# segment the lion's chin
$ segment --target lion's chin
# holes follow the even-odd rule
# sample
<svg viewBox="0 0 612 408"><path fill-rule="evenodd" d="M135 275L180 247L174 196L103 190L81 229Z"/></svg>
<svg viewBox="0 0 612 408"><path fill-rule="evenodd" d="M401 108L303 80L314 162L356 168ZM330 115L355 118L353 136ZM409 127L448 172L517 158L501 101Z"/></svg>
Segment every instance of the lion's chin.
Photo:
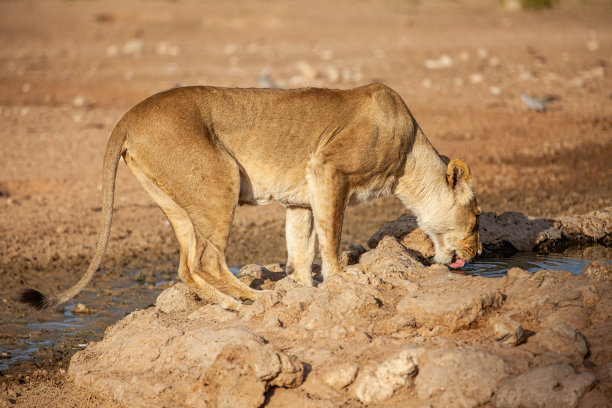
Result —
<svg viewBox="0 0 612 408"><path fill-rule="evenodd" d="M450 263L454 260L454 253L452 252L447 252L445 251L441 253L439 252L434 256L433 261L438 264L448 265Z"/></svg>

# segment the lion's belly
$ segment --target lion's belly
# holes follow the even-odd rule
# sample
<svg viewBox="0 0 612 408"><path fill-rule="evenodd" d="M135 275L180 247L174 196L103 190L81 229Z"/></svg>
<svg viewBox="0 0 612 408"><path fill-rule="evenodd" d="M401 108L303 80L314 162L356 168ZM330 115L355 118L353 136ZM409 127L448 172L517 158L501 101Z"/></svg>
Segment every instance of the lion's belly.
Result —
<svg viewBox="0 0 612 408"><path fill-rule="evenodd" d="M257 204L260 205L265 204L271 201L276 201L284 205L305 206L310 206L309 194L307 188L297 188L284 190L266 187L254 190L254 198Z"/></svg>
<svg viewBox="0 0 612 408"><path fill-rule="evenodd" d="M240 202L251 204L264 204L272 201L276 201L285 205L310 206L310 196L305 175L305 171L295 168L291 169L287 168L279 169L272 166L259 164L249 166L249 163L243 164L244 173L241 173L241 185Z"/></svg>

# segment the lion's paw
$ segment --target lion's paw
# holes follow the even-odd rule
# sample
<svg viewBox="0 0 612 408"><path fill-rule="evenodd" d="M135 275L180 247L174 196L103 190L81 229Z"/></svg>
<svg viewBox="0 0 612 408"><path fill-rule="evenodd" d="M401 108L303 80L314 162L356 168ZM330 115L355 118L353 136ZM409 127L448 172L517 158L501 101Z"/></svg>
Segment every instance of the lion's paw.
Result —
<svg viewBox="0 0 612 408"><path fill-rule="evenodd" d="M228 296L226 297L224 296L216 302L219 305L223 308L227 310L239 312L243 306L242 302L232 297Z"/></svg>
<svg viewBox="0 0 612 408"><path fill-rule="evenodd" d="M304 286L310 287L314 286L313 280L311 275L310 275L306 277L298 275L294 273L287 276L296 282Z"/></svg>

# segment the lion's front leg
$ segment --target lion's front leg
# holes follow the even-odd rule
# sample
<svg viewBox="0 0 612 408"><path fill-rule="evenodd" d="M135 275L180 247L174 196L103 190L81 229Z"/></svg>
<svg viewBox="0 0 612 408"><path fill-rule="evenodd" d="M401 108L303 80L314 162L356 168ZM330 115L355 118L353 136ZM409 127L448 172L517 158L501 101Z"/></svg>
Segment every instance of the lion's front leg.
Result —
<svg viewBox="0 0 612 408"><path fill-rule="evenodd" d="M348 183L345 176L331 163L326 161L320 156L315 156L308 162L307 177L308 185L311 196L311 203L322 261L322 274L324 279L333 274L343 275L344 273L339 265L338 256L344 212L348 201Z"/></svg>
<svg viewBox="0 0 612 408"><path fill-rule="evenodd" d="M308 208L294 207L288 207L286 213L286 236L288 256L286 271L287 275L299 283L306 286L313 286L311 269L315 254L315 248L316 234L312 210Z"/></svg>

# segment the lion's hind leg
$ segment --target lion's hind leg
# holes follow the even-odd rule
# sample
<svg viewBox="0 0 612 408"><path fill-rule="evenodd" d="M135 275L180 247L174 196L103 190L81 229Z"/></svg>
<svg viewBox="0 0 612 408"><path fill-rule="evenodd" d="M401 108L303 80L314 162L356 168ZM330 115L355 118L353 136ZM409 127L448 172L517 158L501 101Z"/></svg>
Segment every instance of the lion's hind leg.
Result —
<svg viewBox="0 0 612 408"><path fill-rule="evenodd" d="M152 200L160 207L168 219L174 231L180 250L180 257L178 273L180 279L184 282L202 299L207 302L218 304L227 309L236 310L240 309L241 303L232 297L221 292L197 274L193 273L195 260L196 248L195 230L191 221L185 210L181 207L142 172L133 162L128 160L128 166Z"/></svg>
<svg viewBox="0 0 612 408"><path fill-rule="evenodd" d="M224 309L239 310L241 306L241 302L219 290L204 279L196 272L198 267L198 261L196 258L196 245L195 230L186 212L177 205L173 207L165 205L162 209L166 215L175 232L180 249L180 259L178 273L180 279L193 289L197 293L199 297L208 302L221 305Z"/></svg>
<svg viewBox="0 0 612 408"><path fill-rule="evenodd" d="M237 190L235 195L220 195L216 191L217 197L213 200L206 200L207 192L202 193L203 200L198 201L198 205L190 206L187 211L193 224L195 241L193 266L191 270L196 277L204 280L226 294L238 299L255 301L261 293L247 286L231 273L226 263L225 250L238 195ZM239 187L239 181L237 181L236 191Z"/></svg>

